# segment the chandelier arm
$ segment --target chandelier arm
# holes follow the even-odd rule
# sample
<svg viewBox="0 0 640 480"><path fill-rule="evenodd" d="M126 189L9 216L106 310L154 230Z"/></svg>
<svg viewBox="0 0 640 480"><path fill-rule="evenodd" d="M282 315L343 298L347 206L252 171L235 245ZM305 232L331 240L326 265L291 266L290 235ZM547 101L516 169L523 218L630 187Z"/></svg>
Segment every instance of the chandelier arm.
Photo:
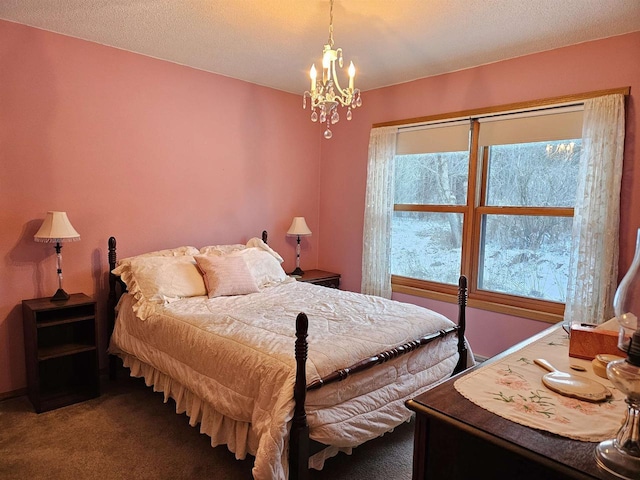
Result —
<svg viewBox="0 0 640 480"><path fill-rule="evenodd" d="M339 101L342 106L350 105L352 99L351 97L351 93L348 89L344 90L340 87L337 75L334 61L331 66L332 70L333 80L334 86L337 90L339 94L335 96L335 100Z"/></svg>

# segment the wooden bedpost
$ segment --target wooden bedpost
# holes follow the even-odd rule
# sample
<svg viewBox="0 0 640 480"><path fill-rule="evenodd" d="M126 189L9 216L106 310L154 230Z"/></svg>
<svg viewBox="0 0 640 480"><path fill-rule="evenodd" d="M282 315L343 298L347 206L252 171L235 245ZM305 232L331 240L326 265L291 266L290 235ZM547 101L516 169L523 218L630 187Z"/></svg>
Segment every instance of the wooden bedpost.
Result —
<svg viewBox="0 0 640 480"><path fill-rule="evenodd" d="M116 276L111 272L116 266L117 255L116 254L116 241L115 237L110 237L108 241L109 281L109 292L107 302L107 322L108 332L107 339L109 340L114 329L115 323L116 291ZM113 355L109 355L109 376L110 380L116 380L117 364L117 358Z"/></svg>
<svg viewBox="0 0 640 480"><path fill-rule="evenodd" d="M467 368L467 348L465 339L466 321L467 289L467 279L465 275L459 277L458 303L459 307L458 324L458 344L459 360L454 370L454 374L462 371Z"/></svg>
<svg viewBox="0 0 640 480"><path fill-rule="evenodd" d="M309 429L306 418L305 404L306 396L306 364L308 349L307 337L308 329L308 319L305 313L299 313L296 319L296 339L295 344L296 378L294 389L294 396L295 406L289 439L289 478L293 480L303 480L308 478L309 440Z"/></svg>

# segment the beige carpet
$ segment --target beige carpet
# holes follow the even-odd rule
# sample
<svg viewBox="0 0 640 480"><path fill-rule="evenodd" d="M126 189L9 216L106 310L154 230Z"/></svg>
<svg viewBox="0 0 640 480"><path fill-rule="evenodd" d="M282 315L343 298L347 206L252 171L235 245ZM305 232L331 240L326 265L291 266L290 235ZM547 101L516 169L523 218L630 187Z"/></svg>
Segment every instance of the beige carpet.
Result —
<svg viewBox="0 0 640 480"><path fill-rule="evenodd" d="M36 415L27 397L20 397L0 402L0 478L4 480L75 479L152 479L157 480L204 479L221 480L251 479L252 456L240 462L223 446L212 448L208 437L189 425L186 415L175 415L175 404L171 401L164 405L162 394L155 393L140 380L121 376L116 383L104 380L102 394L99 398ZM397 479L411 479L413 429L414 424L403 424L393 432L357 448L351 456L341 454L329 460L322 471L313 471L312 479L350 480Z"/></svg>

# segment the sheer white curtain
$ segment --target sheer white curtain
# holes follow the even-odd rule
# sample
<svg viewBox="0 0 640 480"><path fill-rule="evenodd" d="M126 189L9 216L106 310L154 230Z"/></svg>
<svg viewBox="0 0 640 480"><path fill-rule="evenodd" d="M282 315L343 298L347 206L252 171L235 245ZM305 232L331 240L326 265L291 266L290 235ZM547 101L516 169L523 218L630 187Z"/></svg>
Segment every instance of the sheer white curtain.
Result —
<svg viewBox="0 0 640 480"><path fill-rule="evenodd" d="M564 318L565 323L577 322L601 323L613 317L613 302L617 281L619 226L619 208L625 128L624 95L616 94L596 98L585 101L584 106L582 141L582 151L572 235L572 253L569 265L569 277Z"/></svg>
<svg viewBox="0 0 640 480"><path fill-rule="evenodd" d="M397 127L381 127L372 129L370 136L365 207L363 241L362 275L361 292L367 294L376 295L386 298L391 298L390 251L391 231L391 223L393 212L394 197L393 178L393 161L396 149Z"/></svg>

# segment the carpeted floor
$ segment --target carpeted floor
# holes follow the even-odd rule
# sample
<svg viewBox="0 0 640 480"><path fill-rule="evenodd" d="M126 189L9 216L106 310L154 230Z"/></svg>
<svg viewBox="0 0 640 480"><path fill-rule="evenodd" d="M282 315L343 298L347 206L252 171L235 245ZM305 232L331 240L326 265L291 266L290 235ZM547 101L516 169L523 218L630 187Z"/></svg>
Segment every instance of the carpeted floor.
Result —
<svg viewBox="0 0 640 480"><path fill-rule="evenodd" d="M186 415L175 415L175 404L171 401L164 405L162 394L155 393L140 380L122 376L116 383L104 380L102 394L99 398L36 415L27 397L14 398L0 402L0 479L7 480L99 479L172 480L191 479L234 480L251 479L252 456L240 462L223 446L212 448L208 437L189 425ZM413 422L401 426L391 433L371 441L356 449L351 456L341 454L329 460L322 471L313 471L311 479L352 480L371 480L389 478L399 480L411 478L413 429Z"/></svg>

